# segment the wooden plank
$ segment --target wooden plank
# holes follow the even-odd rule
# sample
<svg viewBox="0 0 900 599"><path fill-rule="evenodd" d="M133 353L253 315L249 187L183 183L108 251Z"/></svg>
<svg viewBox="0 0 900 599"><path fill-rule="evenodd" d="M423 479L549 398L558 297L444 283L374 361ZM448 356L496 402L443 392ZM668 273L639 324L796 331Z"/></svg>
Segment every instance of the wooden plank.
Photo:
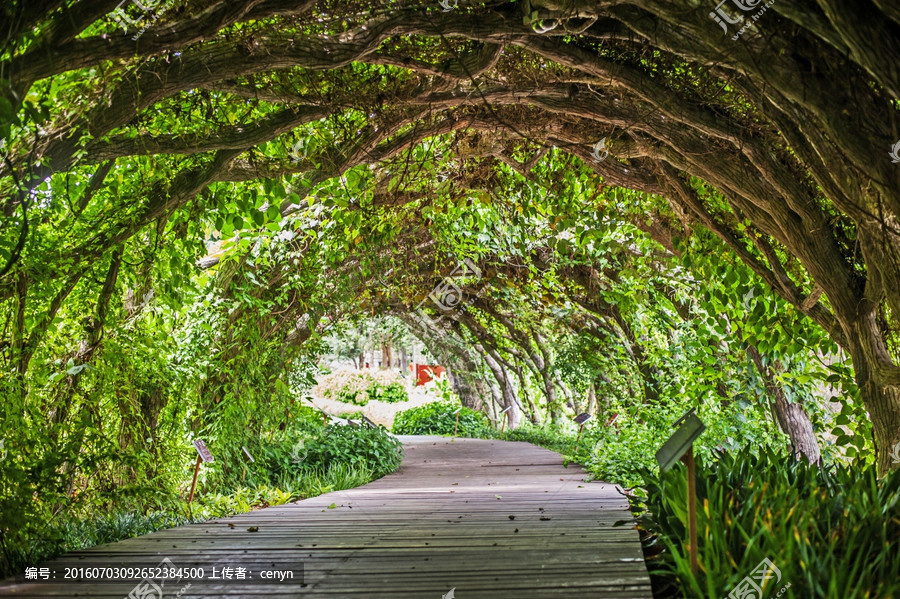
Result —
<svg viewBox="0 0 900 599"><path fill-rule="evenodd" d="M357 489L341 491L290 504L173 529L71 553L42 566L54 569L67 567L153 567L166 557L177 567L242 566L253 572L292 563L303 569L303 580L277 582L247 581L170 581L165 590L164 599L202 597L412 598L441 597L454 587L460 599L546 598L579 596L646 599L653 597L636 530L629 526L614 527L615 522L631 520L625 499L614 485L586 481L586 472L576 467L563 468L561 456L525 443L426 437L403 437L406 456L398 472ZM0 582L0 596L126 598L135 583L20 583Z"/></svg>

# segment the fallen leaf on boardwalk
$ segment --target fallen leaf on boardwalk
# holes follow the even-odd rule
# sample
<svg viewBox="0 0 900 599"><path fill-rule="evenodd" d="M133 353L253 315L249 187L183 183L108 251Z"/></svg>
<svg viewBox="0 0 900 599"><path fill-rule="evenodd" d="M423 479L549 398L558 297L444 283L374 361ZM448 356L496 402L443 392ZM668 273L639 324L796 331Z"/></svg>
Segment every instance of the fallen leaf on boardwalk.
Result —
<svg viewBox="0 0 900 599"><path fill-rule="evenodd" d="M511 520L515 520L515 515L510 515L507 517Z"/></svg>
<svg viewBox="0 0 900 599"><path fill-rule="evenodd" d="M495 495L495 496L497 500L501 500L502 498L502 496L500 495Z"/></svg>
<svg viewBox="0 0 900 599"><path fill-rule="evenodd" d="M249 533L250 532L258 532L259 528L258 526L252 526L247 529Z"/></svg>
<svg viewBox="0 0 900 599"><path fill-rule="evenodd" d="M336 503L333 503L328 506L328 509L333 509L337 508L337 507Z"/></svg>

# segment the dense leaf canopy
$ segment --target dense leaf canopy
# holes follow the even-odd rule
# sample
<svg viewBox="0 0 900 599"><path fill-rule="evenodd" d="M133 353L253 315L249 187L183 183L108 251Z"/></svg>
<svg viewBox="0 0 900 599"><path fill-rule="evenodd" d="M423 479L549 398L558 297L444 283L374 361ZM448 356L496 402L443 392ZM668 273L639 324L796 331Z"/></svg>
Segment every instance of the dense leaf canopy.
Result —
<svg viewBox="0 0 900 599"><path fill-rule="evenodd" d="M609 394L645 403L679 395L714 403L726 422L746 407L746 382L752 379L779 405L778 418L790 435L795 450L811 456L809 418L796 412L812 378L841 388L843 439L885 471L895 466L888 452L900 439L900 366L898 362L900 167L889 155L900 133L896 98L900 92L900 10L886 0L793 2L666 0L470 3L237 0L116 1L112 0L16 0L4 4L0 110L0 336L4 428L32 429L7 443L22 452L43 442L53 451L31 456L70 493L87 446L101 462L117 446L148 450L164 414L187 419L195 431L237 426L253 413L246 435L279 423L273 399L309 374L300 365L332 327L361 315L395 315L453 369L457 390L468 405L511 420L553 418ZM106 431L96 439L70 432L87 422ZM6 479L25 481L25 466Z"/></svg>

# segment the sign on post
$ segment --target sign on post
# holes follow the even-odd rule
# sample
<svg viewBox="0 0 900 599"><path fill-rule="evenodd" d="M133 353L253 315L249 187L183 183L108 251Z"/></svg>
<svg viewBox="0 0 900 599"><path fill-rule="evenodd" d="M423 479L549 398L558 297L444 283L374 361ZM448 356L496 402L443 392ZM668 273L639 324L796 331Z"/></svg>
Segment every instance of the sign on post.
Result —
<svg viewBox="0 0 900 599"><path fill-rule="evenodd" d="M672 425L678 428L656 453L656 458L662 472L668 470L684 455L687 467L688 499L689 551L691 569L694 574L698 571L698 558L696 512L696 500L695 467L692 444L702 433L706 427L696 415L693 407Z"/></svg>
<svg viewBox="0 0 900 599"><path fill-rule="evenodd" d="M460 413L462 409L462 406L458 407L453 413L456 417L455 421L454 436L454 437L457 436L458 431L459 417Z"/></svg>
<svg viewBox="0 0 900 599"><path fill-rule="evenodd" d="M693 408L674 423L678 428L656 453L656 459L662 471L670 469L692 447L692 443L704 432L706 427L695 414Z"/></svg>
<svg viewBox="0 0 900 599"><path fill-rule="evenodd" d="M582 413L574 418L574 422L582 426L589 420L593 417L587 413Z"/></svg>
<svg viewBox="0 0 900 599"><path fill-rule="evenodd" d="M505 427L507 420L506 416L504 417L501 424L501 433L505 432ZM503 416L510 410L514 407L511 405L501 411L500 415Z"/></svg>
<svg viewBox="0 0 900 599"><path fill-rule="evenodd" d="M198 454L196 461L191 488L188 500L188 504L191 504L195 492L197 479L201 462L213 462L213 456L205 444L201 439L197 439L192 442Z"/></svg>
<svg viewBox="0 0 900 599"><path fill-rule="evenodd" d="M200 458L206 463L213 462L214 458L208 449L203 440L199 439L195 439L193 443L198 453Z"/></svg>
<svg viewBox="0 0 900 599"><path fill-rule="evenodd" d="M580 437L587 421L588 421L593 417L587 413L582 413L574 418L574 422L579 425L579 431L576 440L575 449L575 453L579 452L578 451L578 445L580 441Z"/></svg>

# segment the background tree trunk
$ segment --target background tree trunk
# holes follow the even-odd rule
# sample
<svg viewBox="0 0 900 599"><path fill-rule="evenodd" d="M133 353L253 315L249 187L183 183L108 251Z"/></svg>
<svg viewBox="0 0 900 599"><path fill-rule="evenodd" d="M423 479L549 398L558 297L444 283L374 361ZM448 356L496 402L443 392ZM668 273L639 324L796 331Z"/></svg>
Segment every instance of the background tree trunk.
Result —
<svg viewBox="0 0 900 599"><path fill-rule="evenodd" d="M764 382L767 391L774 400L774 409L778 423L783 432L789 435L793 453L798 457L802 456L812 463L821 463L821 454L813 426L805 409L798 403L789 401L775 379L771 368L763 364L762 357L754 345L748 345L748 352Z"/></svg>
<svg viewBox="0 0 900 599"><path fill-rule="evenodd" d="M383 339L381 345L382 360L381 365L381 369L388 369L393 367L393 361L392 344L390 338L386 339Z"/></svg>

